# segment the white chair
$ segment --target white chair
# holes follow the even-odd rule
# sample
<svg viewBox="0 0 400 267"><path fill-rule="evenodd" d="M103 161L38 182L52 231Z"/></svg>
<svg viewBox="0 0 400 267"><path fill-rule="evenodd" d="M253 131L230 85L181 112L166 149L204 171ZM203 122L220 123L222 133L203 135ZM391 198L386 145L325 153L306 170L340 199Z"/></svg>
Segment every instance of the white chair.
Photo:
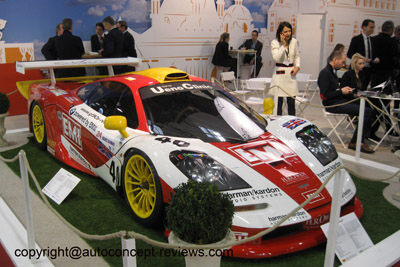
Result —
<svg viewBox="0 0 400 267"><path fill-rule="evenodd" d="M231 91L237 91L238 89L237 80L235 76L233 71L229 71L231 72L222 72L220 75L221 81L226 88ZM233 84L233 89L232 87Z"/></svg>
<svg viewBox="0 0 400 267"><path fill-rule="evenodd" d="M299 90L299 94L296 98L296 114L297 116L306 118L304 112L304 111L308 106L311 103L316 91L316 88L314 87L312 93L310 89L312 88L311 83L316 84L316 79L315 82L311 79L311 74L299 73L297 73L296 78L298 85Z"/></svg>
<svg viewBox="0 0 400 267"><path fill-rule="evenodd" d="M260 92L256 95L248 97L245 101L245 103L253 107L258 111L262 110L263 105L265 97L269 96L270 95L269 90L269 86L271 82L271 78L251 78L253 79L246 80L246 89L255 93Z"/></svg>
<svg viewBox="0 0 400 267"><path fill-rule="evenodd" d="M327 112L325 108L323 108L323 115L326 120L329 124L331 128L331 129L327 135L329 137L334 133L342 145L345 149L347 148L342 138L341 134L345 135L348 128L351 127L353 131L355 130L354 121L356 117L350 117L348 114L336 113ZM323 106L321 98L320 104ZM319 88L317 86L318 90L319 92Z"/></svg>

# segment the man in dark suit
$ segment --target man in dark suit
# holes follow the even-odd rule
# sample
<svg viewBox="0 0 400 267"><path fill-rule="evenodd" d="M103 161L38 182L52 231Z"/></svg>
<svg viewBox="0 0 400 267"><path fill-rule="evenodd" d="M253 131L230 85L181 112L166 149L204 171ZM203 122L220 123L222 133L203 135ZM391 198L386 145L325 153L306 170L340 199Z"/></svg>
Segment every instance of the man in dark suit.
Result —
<svg viewBox="0 0 400 267"><path fill-rule="evenodd" d="M104 31L104 26L102 22L98 22L97 24L96 22L96 34L92 35L91 38L91 48L92 52L99 52L99 50L103 49Z"/></svg>
<svg viewBox="0 0 400 267"><path fill-rule="evenodd" d="M374 67L374 72L372 76L371 83L371 87L378 85L383 82L387 81L392 75L395 68L396 48L394 40L391 37L394 31L394 25L393 21L385 21L382 26L382 30L378 35L373 37L374 46L375 54L379 61Z"/></svg>
<svg viewBox="0 0 400 267"><path fill-rule="evenodd" d="M58 23L56 27L56 36L54 36L48 39L48 42L42 47L41 51L46 60L55 60L57 59L57 55L55 47L55 39L62 34L63 34L63 28L62 23Z"/></svg>
<svg viewBox="0 0 400 267"><path fill-rule="evenodd" d="M84 47L81 38L72 34L72 19L67 18L62 21L64 31L62 35L61 35L55 39L55 45L57 56L57 58L61 60L66 59L81 59L84 52ZM57 73L57 77L61 78L62 77L70 77L85 76L85 68L67 68L65 69L59 69Z"/></svg>
<svg viewBox="0 0 400 267"><path fill-rule="evenodd" d="M349 47L347 54L347 58L351 59L354 54L358 53L365 57L365 66L363 70L365 77L366 86L370 83L371 77L373 70L373 65L378 62L374 55L375 50L373 40L371 40L371 36L374 32L375 26L375 22L369 19L365 19L362 23L362 33L352 38Z"/></svg>
<svg viewBox="0 0 400 267"><path fill-rule="evenodd" d="M99 51L104 58L117 58L122 57L122 51L124 39L123 33L116 27L114 20L111 16L107 16L107 17L103 19L103 23L104 27L108 32L105 37L103 44L103 49ZM120 66L114 66L113 68L115 74L119 74L123 72Z"/></svg>
<svg viewBox="0 0 400 267"><path fill-rule="evenodd" d="M122 32L123 32L124 37L124 41L122 51L122 57L137 57L137 53L135 47L135 42L133 36L127 31L128 27L126 21L118 21L117 24L117 28ZM126 66L122 66L123 73L124 72L128 72L135 71L135 67L124 65Z"/></svg>
<svg viewBox="0 0 400 267"><path fill-rule="evenodd" d="M256 57L253 55L246 55L244 59L244 63L248 63L253 66L255 62L256 64L256 78L259 74L260 70L262 66L262 60L261 53L263 45L260 41L257 40L258 36L258 31L253 29L252 33L252 37L251 39L247 39L239 48L239 49L243 49L244 48L248 50L257 50ZM255 61L254 57L255 58L257 59Z"/></svg>

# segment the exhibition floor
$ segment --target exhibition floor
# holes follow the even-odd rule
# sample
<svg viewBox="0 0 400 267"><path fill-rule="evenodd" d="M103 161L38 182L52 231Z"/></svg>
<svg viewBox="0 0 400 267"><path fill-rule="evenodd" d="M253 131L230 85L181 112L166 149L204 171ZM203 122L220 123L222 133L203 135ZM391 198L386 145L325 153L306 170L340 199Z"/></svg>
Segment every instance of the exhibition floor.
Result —
<svg viewBox="0 0 400 267"><path fill-rule="evenodd" d="M35 213L33 217L35 227L36 241L42 249L49 248L62 248L69 247L90 248L89 245L67 227L52 213L48 210L40 199L35 194L31 194L32 202ZM332 140L337 144L336 147L344 160L346 167L355 171L361 176L376 178L384 178L389 176L390 170L396 170L400 164L400 159L395 156L391 151L391 146L400 140L396 139L388 140L384 141L374 154L369 154L361 153L362 159L366 160L365 165L361 167L352 160L352 156L356 155L354 151L343 148L335 137L331 136ZM21 181L20 179L15 179L15 174L10 170L6 164L0 161L0 203L2 199L10 208L23 225L25 220ZM28 142L27 137L31 136L28 130L28 115L20 115L6 118L6 126L7 132L4 138L10 143L8 147L0 148L0 152L21 146ZM60 257L47 262L39 262L32 265L35 266L64 266L109 266L101 257L82 258L72 261L67 258ZM326 133L329 131L329 125L323 118L320 111L315 107L309 106L305 111L305 117L309 120L314 122L320 129ZM385 188L386 199L394 205L400 208L400 201L393 200L392 195L396 192L400 192L400 187L399 178L389 181L390 187ZM4 235L8 235L10 239L10 234L4 229L0 231L0 239L4 245ZM28 262L22 262L17 265L24 265L29 266ZM344 139L348 141L351 136L350 132ZM0 207L1 216L5 216ZM371 168L364 167L369 164ZM14 246L19 246L15 242Z"/></svg>

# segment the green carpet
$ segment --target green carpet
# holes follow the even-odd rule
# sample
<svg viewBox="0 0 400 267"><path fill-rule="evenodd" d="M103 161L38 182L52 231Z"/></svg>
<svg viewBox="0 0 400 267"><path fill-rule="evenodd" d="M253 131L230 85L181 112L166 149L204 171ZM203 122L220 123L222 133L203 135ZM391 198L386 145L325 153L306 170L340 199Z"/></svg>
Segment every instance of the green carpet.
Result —
<svg viewBox="0 0 400 267"><path fill-rule="evenodd" d="M80 230L89 234L104 234L124 230L134 231L148 236L153 239L166 242L162 228L156 229L147 228L135 222L125 201L120 197L104 182L100 179L84 174L69 167L55 159L49 153L39 150L32 141L20 148L0 153L4 158L13 158L22 148L26 153L30 164L42 188L62 167L82 180L60 206L50 201L53 205L67 220ZM399 230L398 218L400 218L400 210L388 203L381 194L386 184L377 182L371 182L354 178L358 191L358 195L364 206L364 216L361 221L371 239L375 244ZM220 266L323 266L325 250L325 244L311 249L274 258L254 260L231 258L224 257ZM137 256L138 267L151 266L184 266L184 257L143 257ZM103 249L119 249L121 245L120 238L106 241L99 241L85 240L91 247ZM105 260L112 266L122 266L122 261L120 257L106 257ZM140 240L136 240L137 249L153 248ZM19 175L19 161L9 164L10 168ZM336 258L335 267L341 264ZM31 181L30 186L37 193Z"/></svg>

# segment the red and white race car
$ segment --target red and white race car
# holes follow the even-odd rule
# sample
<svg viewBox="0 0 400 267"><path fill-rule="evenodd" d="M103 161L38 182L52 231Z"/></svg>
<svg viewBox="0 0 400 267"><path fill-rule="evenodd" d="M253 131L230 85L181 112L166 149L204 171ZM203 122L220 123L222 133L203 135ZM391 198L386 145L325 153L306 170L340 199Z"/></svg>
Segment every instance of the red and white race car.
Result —
<svg viewBox="0 0 400 267"><path fill-rule="evenodd" d="M305 119L289 116L275 116L265 119L228 92L215 84L173 68L154 68L122 75L103 78L83 77L62 79L61 81L22 82L18 84L21 91L28 99L30 127L36 143L59 160L86 173L100 177L127 200L136 220L147 225L154 225L162 219L163 209L168 202L173 188L190 179L200 182L209 181L217 184L221 192L228 194L235 206L235 212L232 229L238 239L244 239L272 226L316 191L332 171L343 165L332 143L315 125ZM306 206L295 214L274 232L257 240L233 247L235 257L254 258L270 257L305 249L326 241L319 225L328 222L334 182L330 182L326 188ZM347 172L341 202L341 215L353 212L359 217L363 216L363 207L356 195L356 187ZM53 68L50 61L41 63L41 67ZM29 62L22 66L17 63L17 69L29 68Z"/></svg>

